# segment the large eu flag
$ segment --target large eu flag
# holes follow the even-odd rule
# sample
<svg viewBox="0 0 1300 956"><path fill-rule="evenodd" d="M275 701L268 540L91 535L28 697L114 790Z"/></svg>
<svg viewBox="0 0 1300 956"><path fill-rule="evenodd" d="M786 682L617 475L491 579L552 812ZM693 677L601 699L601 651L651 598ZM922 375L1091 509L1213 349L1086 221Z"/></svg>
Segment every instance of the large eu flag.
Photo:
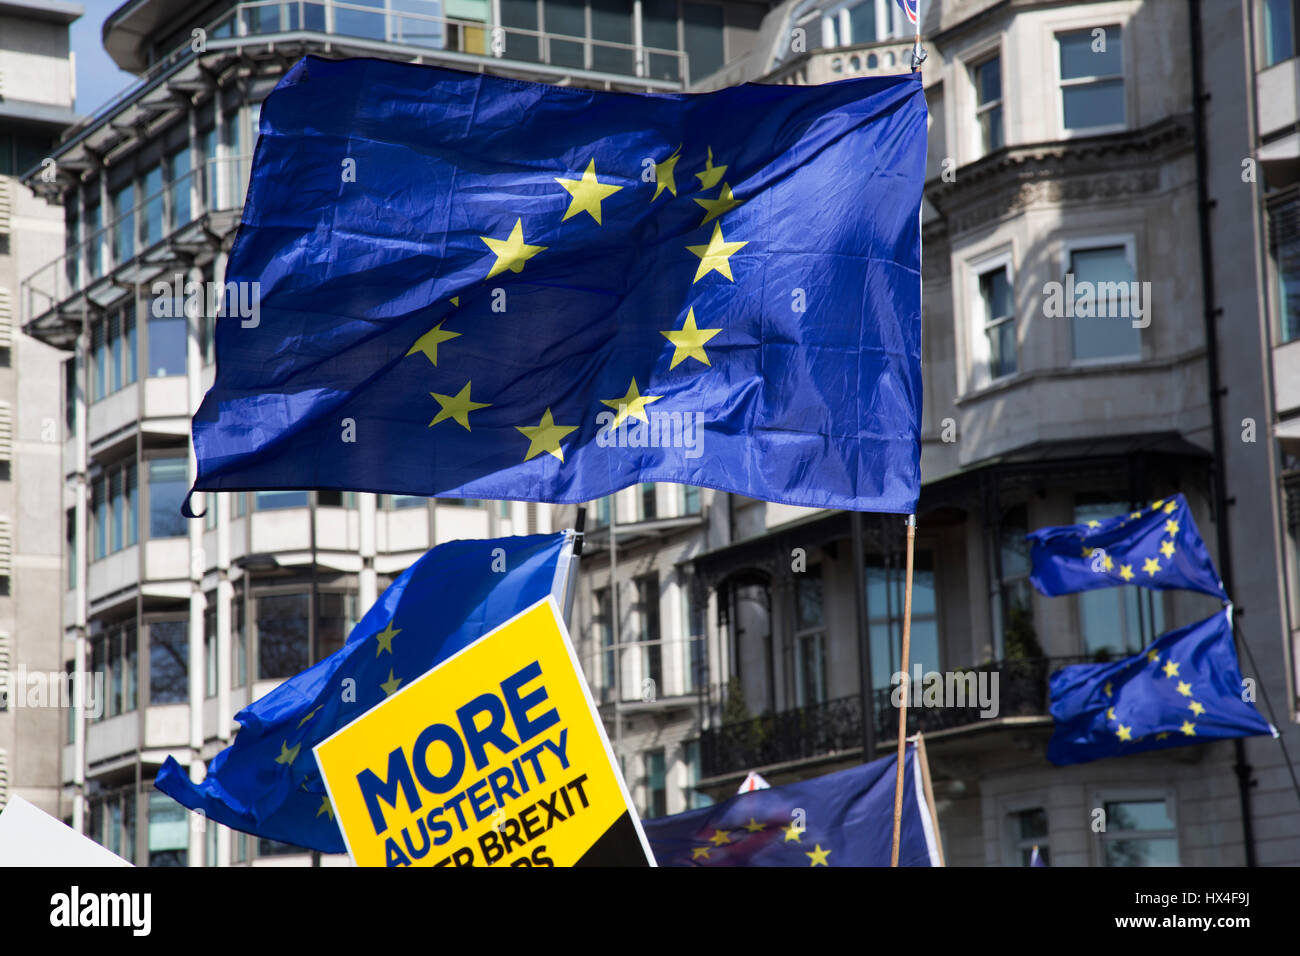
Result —
<svg viewBox="0 0 1300 956"><path fill-rule="evenodd" d="M862 765L796 783L740 793L717 805L642 822L660 866L890 866L897 758L894 754ZM903 809L900 832L900 866L938 866L940 858L931 810L926 801L915 744L909 744L905 753Z"/></svg>
<svg viewBox="0 0 1300 956"><path fill-rule="evenodd" d="M241 726L233 744L212 758L204 779L194 784L179 763L170 756L157 774L156 787L188 808L201 811L211 820L255 835L325 852L341 853L346 851L311 748L417 677L536 602L560 591L566 580L572 532L554 534L448 542L429 551L394 581L351 632L344 646L235 715Z"/></svg>
<svg viewBox="0 0 1300 956"><path fill-rule="evenodd" d="M1225 601L1229 599L1184 497L1180 493L1129 513L1077 525L1040 528L1026 536L1031 546L1031 582L1044 596L1056 596L1094 589L1131 584L1156 589L1189 589L1211 595Z"/></svg>
<svg viewBox="0 0 1300 956"><path fill-rule="evenodd" d="M927 113L920 75L852 79L820 86L746 85L701 95L599 92L378 60L305 59L291 69L264 103L246 207L224 278L235 286L216 331L217 378L193 421L200 490L332 488L453 497L583 502L641 481L679 481L791 504L903 513L913 512L919 492L920 350L920 206L925 165Z"/></svg>
<svg viewBox="0 0 1300 956"><path fill-rule="evenodd" d="M1067 765L1108 757L1188 745L1209 740L1277 733L1246 697L1232 636L1230 606L1203 621L1165 634L1139 654L1117 662L1068 666L1053 674L1050 681L1051 711L1056 726L1046 754L1054 764Z"/></svg>

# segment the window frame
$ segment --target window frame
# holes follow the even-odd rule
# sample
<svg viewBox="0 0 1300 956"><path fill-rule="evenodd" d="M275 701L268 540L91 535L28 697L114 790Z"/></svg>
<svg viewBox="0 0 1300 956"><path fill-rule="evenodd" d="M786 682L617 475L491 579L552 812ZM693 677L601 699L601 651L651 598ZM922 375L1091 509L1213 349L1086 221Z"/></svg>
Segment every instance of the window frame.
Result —
<svg viewBox="0 0 1300 956"><path fill-rule="evenodd" d="M1016 354L1015 371L994 377L992 373L988 329L992 327L988 319L981 287L981 277L1000 268L1006 271L1013 311L1012 315L992 324L999 325L1009 320L1015 323L1017 316L1015 247L1003 245L994 251L967 260L966 266L969 278L969 292L970 312L966 392L976 391L1012 380L1024 373L1020 363L1019 323L1015 325L1014 341Z"/></svg>
<svg viewBox="0 0 1300 956"><path fill-rule="evenodd" d="M976 146L974 159L981 159L1007 147L1006 129L1007 125L1007 100L1005 92L1005 62L1000 45L976 58L967 61L968 79L971 85L973 97L971 114L974 120L973 138ZM979 103L980 87L976 74L978 70L995 60L999 61L999 94L997 99L983 104ZM983 126L980 121L983 115L995 109L1000 109L1000 131L1001 145L990 148L985 142Z"/></svg>
<svg viewBox="0 0 1300 956"><path fill-rule="evenodd" d="M1107 23L1097 23L1093 21L1085 25L1075 26L1060 24L1052 26L1050 34L1055 85L1056 116L1058 138L1065 139L1094 136L1129 130L1132 105L1129 100L1131 84L1129 78L1131 70L1126 56L1128 47L1124 40L1128 25L1123 19ZM1109 30L1118 27L1120 44L1120 74L1099 74L1065 80L1061 74L1061 54L1060 37L1065 34L1088 33L1099 28L1107 31L1107 43L1110 39ZM1124 115L1121 122L1073 129L1066 126L1064 89L1068 86L1083 86L1116 79L1121 80Z"/></svg>
<svg viewBox="0 0 1300 956"><path fill-rule="evenodd" d="M1129 267L1134 277L1133 281L1138 282L1137 234L1132 232L1094 235L1075 235L1062 237L1060 241L1060 257L1059 280L1063 285L1072 268L1072 255L1079 251L1093 251L1116 246L1123 246ZM1079 359L1074 354L1073 323L1077 318L1069 318L1065 323L1068 361L1066 367L1081 368L1127 364L1144 361L1148 353L1148 342L1142 328L1134 329L1138 334L1138 351L1134 354Z"/></svg>
<svg viewBox="0 0 1300 956"><path fill-rule="evenodd" d="M1172 788L1107 788L1094 791L1092 806L1104 809L1111 803L1163 801L1173 825L1170 830L1118 830L1111 827L1111 821L1107 815L1105 831L1093 832L1094 866L1106 867L1106 843L1120 839L1160 839L1163 834L1172 835L1175 849L1175 867L1182 866L1181 829L1176 791Z"/></svg>

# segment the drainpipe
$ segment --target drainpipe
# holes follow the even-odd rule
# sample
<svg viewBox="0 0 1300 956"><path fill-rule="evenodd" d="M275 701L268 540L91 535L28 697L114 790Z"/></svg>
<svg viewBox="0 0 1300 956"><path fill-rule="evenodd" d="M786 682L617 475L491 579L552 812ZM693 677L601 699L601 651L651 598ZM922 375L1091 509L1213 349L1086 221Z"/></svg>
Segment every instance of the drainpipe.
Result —
<svg viewBox="0 0 1300 956"><path fill-rule="evenodd" d="M1234 593L1228 515L1231 499L1227 497L1222 397L1226 390L1221 386L1216 321L1222 310L1216 305L1210 225L1210 212L1215 203L1209 196L1207 177L1208 153L1206 132L1205 103L1211 97L1205 91L1203 69L1203 33L1199 0L1188 0L1189 24L1191 45L1200 268L1202 280L1202 292L1213 447L1214 504L1216 516L1218 566L1226 590L1230 595ZM1244 742L1238 737L1234 740L1235 764L1240 800L1246 866L1256 866L1256 856L1250 795L1252 769L1247 761Z"/></svg>

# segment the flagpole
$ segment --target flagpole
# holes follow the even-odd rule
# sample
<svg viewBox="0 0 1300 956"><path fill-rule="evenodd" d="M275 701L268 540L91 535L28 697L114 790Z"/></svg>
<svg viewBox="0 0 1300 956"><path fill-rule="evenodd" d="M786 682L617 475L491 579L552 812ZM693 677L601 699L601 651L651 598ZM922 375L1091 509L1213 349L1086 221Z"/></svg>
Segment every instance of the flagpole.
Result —
<svg viewBox="0 0 1300 956"><path fill-rule="evenodd" d="M896 778L891 857L891 867L897 867L899 859L906 737L906 723L908 699L910 694L909 669L914 547L916 519L913 513L907 516L906 567L903 626L901 652L902 699L899 713Z"/></svg>

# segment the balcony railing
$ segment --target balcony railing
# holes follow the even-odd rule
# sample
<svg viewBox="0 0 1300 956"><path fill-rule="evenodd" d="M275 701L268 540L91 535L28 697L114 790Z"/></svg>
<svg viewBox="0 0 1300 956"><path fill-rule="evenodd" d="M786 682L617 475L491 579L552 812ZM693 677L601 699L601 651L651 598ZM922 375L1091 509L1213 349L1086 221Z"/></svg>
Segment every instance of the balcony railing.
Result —
<svg viewBox="0 0 1300 956"><path fill-rule="evenodd" d="M48 311L115 270L124 266L205 213L242 209L248 182L250 156L233 156L208 160L137 202L84 240L69 247L65 253L33 272L22 283L23 320L27 321Z"/></svg>
<svg viewBox="0 0 1300 956"><path fill-rule="evenodd" d="M706 777L722 776L760 767L809 759L859 749L862 745L862 716L860 695L854 695L705 730L701 738L702 773ZM1049 712L1048 683L1051 673L1066 665L1090 662L1092 657L1014 659L967 670L979 679L981 673L998 676L997 713L982 718L978 698L961 707L919 707L908 703L908 730L931 733L974 724L995 717L1043 716ZM892 705L892 687L873 691L872 702L875 736L878 746L895 738L898 730L898 709Z"/></svg>

